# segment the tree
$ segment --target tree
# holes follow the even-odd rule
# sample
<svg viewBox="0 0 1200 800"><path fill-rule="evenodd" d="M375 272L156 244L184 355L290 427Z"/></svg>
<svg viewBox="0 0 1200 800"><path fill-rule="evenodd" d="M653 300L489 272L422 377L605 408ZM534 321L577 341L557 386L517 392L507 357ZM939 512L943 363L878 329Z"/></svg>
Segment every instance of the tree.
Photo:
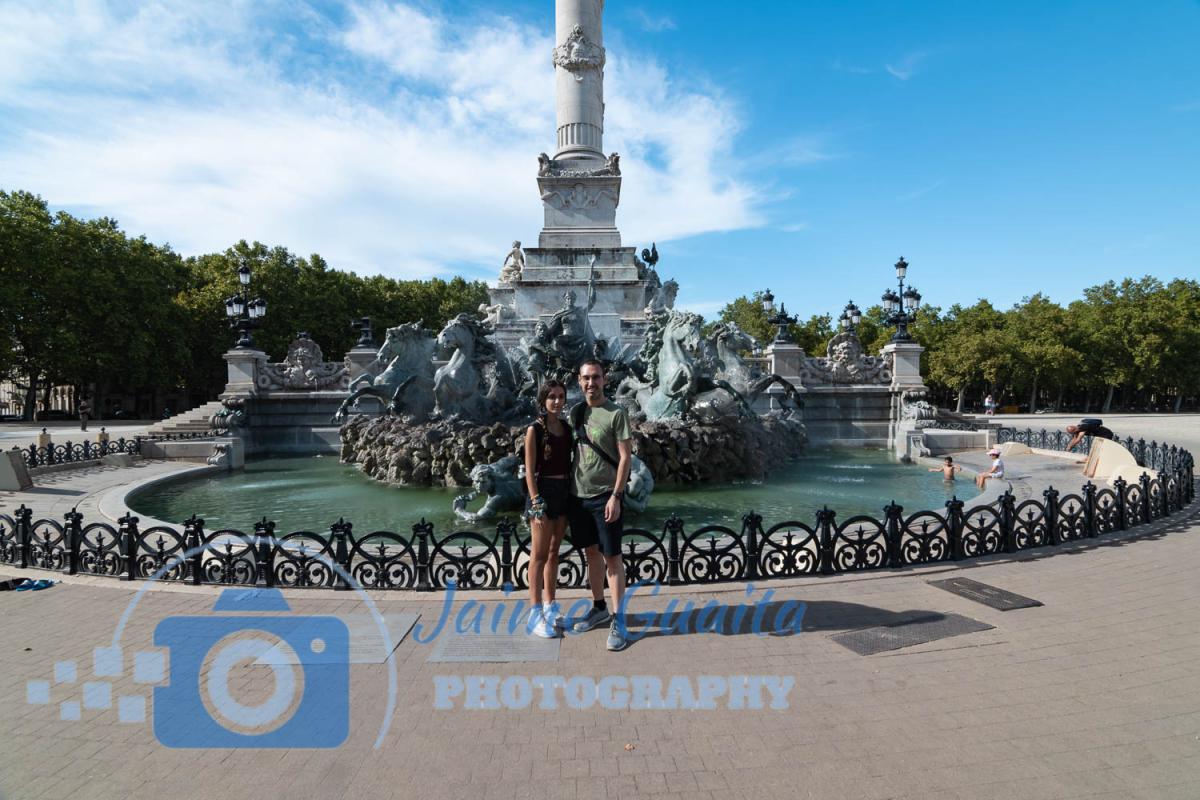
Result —
<svg viewBox="0 0 1200 800"><path fill-rule="evenodd" d="M1026 298L1007 315L1005 345L1011 349L1014 365L1018 368L1016 372L1028 386L1030 394L1029 409L1031 413L1038 409L1039 382L1052 378L1061 389L1075 373L1081 356L1069 343L1069 322L1067 313L1041 293Z"/></svg>
<svg viewBox="0 0 1200 800"><path fill-rule="evenodd" d="M939 332L940 343L937 349L931 351L928 363L929 380L947 387L957 394L956 409L963 411L966 389L973 384L984 381L996 386L1011 368L1011 360L1000 339L1005 326L1004 315L992 307L988 301L980 300L973 306L965 308L957 304L950 308L941 324L945 326Z"/></svg>

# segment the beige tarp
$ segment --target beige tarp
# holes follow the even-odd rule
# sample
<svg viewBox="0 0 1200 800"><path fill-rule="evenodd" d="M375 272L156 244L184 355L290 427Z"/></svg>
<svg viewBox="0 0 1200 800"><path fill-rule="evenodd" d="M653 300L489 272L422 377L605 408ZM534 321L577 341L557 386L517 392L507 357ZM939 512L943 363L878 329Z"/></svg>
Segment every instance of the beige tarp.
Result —
<svg viewBox="0 0 1200 800"><path fill-rule="evenodd" d="M1097 438L1093 441L1084 469L1084 476L1111 483L1119 476L1128 482L1136 482L1144 471L1152 477L1156 477L1155 471L1138 466L1135 458L1126 448L1114 441Z"/></svg>

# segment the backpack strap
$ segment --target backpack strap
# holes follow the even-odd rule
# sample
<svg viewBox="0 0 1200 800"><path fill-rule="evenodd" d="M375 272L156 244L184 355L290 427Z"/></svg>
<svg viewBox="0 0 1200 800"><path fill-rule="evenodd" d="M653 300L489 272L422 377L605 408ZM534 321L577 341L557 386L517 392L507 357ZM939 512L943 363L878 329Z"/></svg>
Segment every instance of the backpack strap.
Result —
<svg viewBox="0 0 1200 800"><path fill-rule="evenodd" d="M591 440L586 431L584 423L584 404L581 403L571 410L571 421L574 428L575 438L582 443L588 446L603 459L606 463L615 468L619 466L618 461Z"/></svg>

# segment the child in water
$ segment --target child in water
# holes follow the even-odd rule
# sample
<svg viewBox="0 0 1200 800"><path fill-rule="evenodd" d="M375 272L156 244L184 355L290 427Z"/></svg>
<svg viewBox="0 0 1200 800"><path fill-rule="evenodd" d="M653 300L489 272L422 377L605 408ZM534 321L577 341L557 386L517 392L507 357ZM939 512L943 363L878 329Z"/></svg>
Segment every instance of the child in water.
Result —
<svg viewBox="0 0 1200 800"><path fill-rule="evenodd" d="M939 467L929 469L928 472L941 472L945 481L952 482L955 480L955 473L962 470L961 466L953 464L953 457L947 456L944 460L944 464Z"/></svg>

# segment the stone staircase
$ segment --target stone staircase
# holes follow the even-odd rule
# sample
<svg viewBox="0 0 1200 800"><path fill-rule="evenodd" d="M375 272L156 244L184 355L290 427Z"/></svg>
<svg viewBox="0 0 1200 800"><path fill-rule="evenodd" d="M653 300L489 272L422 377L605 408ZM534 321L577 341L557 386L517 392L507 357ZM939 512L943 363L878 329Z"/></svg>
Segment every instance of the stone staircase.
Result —
<svg viewBox="0 0 1200 800"><path fill-rule="evenodd" d="M147 435L162 434L170 434L174 435L185 434L206 433L210 432L210 419L223 408L221 401L213 401L200 406L157 423L147 429Z"/></svg>

